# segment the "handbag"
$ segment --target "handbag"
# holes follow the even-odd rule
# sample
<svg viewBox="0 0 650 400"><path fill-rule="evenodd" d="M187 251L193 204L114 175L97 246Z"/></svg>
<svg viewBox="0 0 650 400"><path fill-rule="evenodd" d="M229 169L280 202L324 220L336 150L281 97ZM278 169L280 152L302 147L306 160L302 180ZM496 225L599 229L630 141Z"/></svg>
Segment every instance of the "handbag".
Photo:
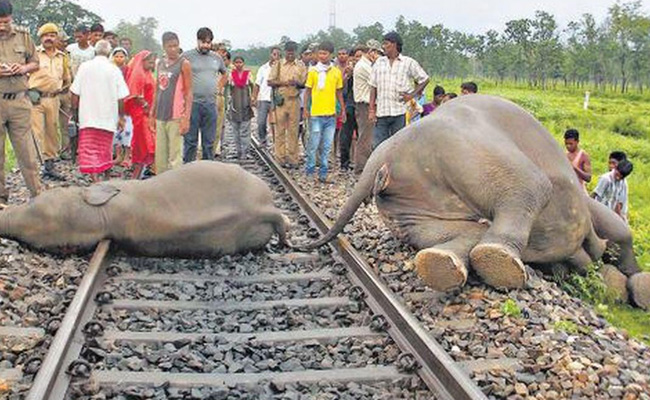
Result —
<svg viewBox="0 0 650 400"><path fill-rule="evenodd" d="M36 89L30 89L27 91L27 95L33 106L34 105L39 105L42 97L42 92Z"/></svg>
<svg viewBox="0 0 650 400"><path fill-rule="evenodd" d="M272 93L272 102L275 107L279 107L283 105L285 100L283 95L279 92L279 88L273 88ZM282 63L281 60L278 60L278 80L280 77L281 71L281 67Z"/></svg>

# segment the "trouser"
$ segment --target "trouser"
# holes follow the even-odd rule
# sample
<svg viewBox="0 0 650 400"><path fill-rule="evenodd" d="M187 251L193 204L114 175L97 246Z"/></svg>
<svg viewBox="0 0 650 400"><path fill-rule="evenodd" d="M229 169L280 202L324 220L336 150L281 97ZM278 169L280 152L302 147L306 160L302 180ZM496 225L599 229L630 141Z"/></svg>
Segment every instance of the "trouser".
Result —
<svg viewBox="0 0 650 400"><path fill-rule="evenodd" d="M374 135L373 148L377 148L381 143L391 137L400 130L405 127L406 123L405 115L401 115L399 116L394 116L378 117L374 129Z"/></svg>
<svg viewBox="0 0 650 400"><path fill-rule="evenodd" d="M156 120L156 138L155 159L156 171L158 175L178 167L182 164L182 157L181 153L183 138L180 134L180 119L168 121Z"/></svg>
<svg viewBox="0 0 650 400"><path fill-rule="evenodd" d="M299 98L290 98L286 97L283 106L278 106L275 111L276 117L276 134L274 146L275 156L278 162L288 162L292 164L299 164L298 130L300 115L300 103Z"/></svg>
<svg viewBox="0 0 650 400"><path fill-rule="evenodd" d="M267 122L269 114L271 111L272 103L269 101L257 101L257 137L261 143L265 143L267 140L268 131L267 133Z"/></svg>
<svg viewBox="0 0 650 400"><path fill-rule="evenodd" d="M217 115L216 130L216 134L213 146L213 154L220 154L221 148L221 144L225 129L225 108L226 100L224 95L218 95L216 104L217 106Z"/></svg>
<svg viewBox="0 0 650 400"><path fill-rule="evenodd" d="M70 138L68 132L68 126L72 110L71 98L71 94L72 93L68 92L59 96L60 103L59 116L59 132L61 140L60 139L61 148L68 148L70 144Z"/></svg>
<svg viewBox="0 0 650 400"><path fill-rule="evenodd" d="M236 145L237 155L239 159L244 159L248 151L250 145L251 133L251 120L238 122L239 121L230 121L231 126Z"/></svg>
<svg viewBox="0 0 650 400"><path fill-rule="evenodd" d="M213 145L215 140L217 125L217 108L214 103L206 102L193 102L191 115L190 128L188 132L183 138L183 162L186 163L196 161L199 131L201 135L202 160L213 160L214 156Z"/></svg>
<svg viewBox="0 0 650 400"><path fill-rule="evenodd" d="M355 110L352 108L347 108L346 113L346 121L340 131L339 145L340 165L342 169L346 169L350 167L350 154L354 133L354 131L358 129L355 117Z"/></svg>
<svg viewBox="0 0 650 400"><path fill-rule="evenodd" d="M311 129L308 142L306 168L306 172L309 176L315 172L316 162L316 153L320 149L320 161L319 178L326 178L328 171L328 158L332 145L336 128L336 116L317 116L310 118L310 127Z"/></svg>
<svg viewBox="0 0 650 400"><path fill-rule="evenodd" d="M37 159L34 139L31 134L31 104L25 95L21 95L18 99L12 100L4 100L0 98L0 199L8 202L9 194L5 186L5 152L6 134L8 133L19 167L31 196L34 197L38 195L41 189L38 173Z"/></svg>
<svg viewBox="0 0 650 400"><path fill-rule="evenodd" d="M32 107L31 114L31 128L40 149L43 161L53 160L57 157L60 149L59 144L59 133L57 127L59 115L60 102L57 96L53 98L41 98L40 103Z"/></svg>
<svg viewBox="0 0 650 400"><path fill-rule="evenodd" d="M354 156L354 170L355 174L361 174L372 152L373 146L373 125L369 120L369 107L368 103L356 103L355 112L357 127L357 139Z"/></svg>

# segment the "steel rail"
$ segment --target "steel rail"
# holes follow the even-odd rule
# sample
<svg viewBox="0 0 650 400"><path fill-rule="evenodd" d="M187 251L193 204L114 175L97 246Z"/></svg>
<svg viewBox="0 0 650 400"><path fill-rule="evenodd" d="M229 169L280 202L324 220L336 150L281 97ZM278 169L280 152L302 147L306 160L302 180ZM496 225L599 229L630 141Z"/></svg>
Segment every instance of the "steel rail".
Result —
<svg viewBox="0 0 650 400"><path fill-rule="evenodd" d="M419 364L418 373L428 387L436 394L438 399L453 400L469 400L488 399L485 395L471 379L464 373L444 350L431 336L377 276L372 270L372 268L344 237L340 236L331 242L349 267L353 278L364 290L367 296L366 301L374 312L386 316L390 326L388 332L403 350L413 355ZM295 200L323 234L329 230L332 224L307 197L266 150L261 149L257 140L252 139L253 149L273 171Z"/></svg>
<svg viewBox="0 0 650 400"><path fill-rule="evenodd" d="M81 347L82 343L74 343L74 339L84 318L94 306L92 295L93 291L99 283L106 263L110 245L110 240L103 240L98 245L91 259L87 270L70 305L67 310L48 352L26 398L28 400L63 399L69 383L65 372L71 351L71 347Z"/></svg>

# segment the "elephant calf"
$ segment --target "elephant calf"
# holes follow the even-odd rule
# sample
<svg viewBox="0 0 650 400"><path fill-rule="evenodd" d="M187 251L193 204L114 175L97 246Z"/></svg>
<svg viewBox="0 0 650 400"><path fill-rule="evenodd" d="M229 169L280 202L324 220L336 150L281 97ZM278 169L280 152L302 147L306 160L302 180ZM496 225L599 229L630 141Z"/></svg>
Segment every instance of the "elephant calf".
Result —
<svg viewBox="0 0 650 400"><path fill-rule="evenodd" d="M278 234L282 242L286 243L288 220L273 204L271 191L263 181L238 166L214 162L202 161L186 165L146 181L111 181L84 188L78 187L60 188L47 191L36 197L32 203L9 208L0 213L0 236L15 240L35 249L58 253L90 250L101 240L110 239L120 248L132 254L156 257L179 257L188 258L211 257L248 251L264 247L274 233Z"/></svg>
<svg viewBox="0 0 650 400"><path fill-rule="evenodd" d="M416 270L426 283L438 291L464 286L470 265L486 283L495 287L516 288L524 286L528 277L523 263L540 264L562 263L578 269L602 257L607 242L619 247L619 269L627 276L631 297L641 308L650 306L650 274L640 272L632 248L631 234L626 224L611 211L590 198L578 185L577 178L562 149L544 127L527 112L509 101L487 95L470 95L445 103L431 115L404 129L378 147L371 156L355 188L331 230L321 239L306 247L313 248L324 244L339 234L365 199L374 196L381 216L396 235L419 250L415 259Z"/></svg>

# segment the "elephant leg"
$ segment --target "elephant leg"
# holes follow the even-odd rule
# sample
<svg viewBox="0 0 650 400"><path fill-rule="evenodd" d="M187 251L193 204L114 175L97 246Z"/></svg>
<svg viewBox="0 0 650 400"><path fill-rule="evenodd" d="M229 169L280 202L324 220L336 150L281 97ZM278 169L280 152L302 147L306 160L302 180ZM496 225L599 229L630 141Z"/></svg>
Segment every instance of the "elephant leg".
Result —
<svg viewBox="0 0 650 400"><path fill-rule="evenodd" d="M527 244L534 220L542 206L537 207L533 210L525 209L511 205L496 213L494 221L480 241L470 252L470 265L487 285L499 288L523 288L528 279L528 275L521 258L521 254Z"/></svg>
<svg viewBox="0 0 650 400"><path fill-rule="evenodd" d="M625 221L609 209L600 203L592 199L588 199L588 204L595 232L599 237L608 240L607 245L608 249L615 249L616 255L616 260L615 264L625 275L629 277L641 271L638 265L634 254L632 236L631 232Z"/></svg>
<svg viewBox="0 0 650 400"><path fill-rule="evenodd" d="M468 272L469 252L482 237L487 227L474 222L460 221L442 221L427 225L425 229L420 228L417 240L411 241L416 247L421 249L415 257L415 262L416 271L423 281L431 288L438 291L445 291L460 287L466 283Z"/></svg>
<svg viewBox="0 0 650 400"><path fill-rule="evenodd" d="M580 248L577 252L566 261L567 265L572 272L576 272L581 275L586 275L587 271L587 267L593 262L592 258L584 248Z"/></svg>

